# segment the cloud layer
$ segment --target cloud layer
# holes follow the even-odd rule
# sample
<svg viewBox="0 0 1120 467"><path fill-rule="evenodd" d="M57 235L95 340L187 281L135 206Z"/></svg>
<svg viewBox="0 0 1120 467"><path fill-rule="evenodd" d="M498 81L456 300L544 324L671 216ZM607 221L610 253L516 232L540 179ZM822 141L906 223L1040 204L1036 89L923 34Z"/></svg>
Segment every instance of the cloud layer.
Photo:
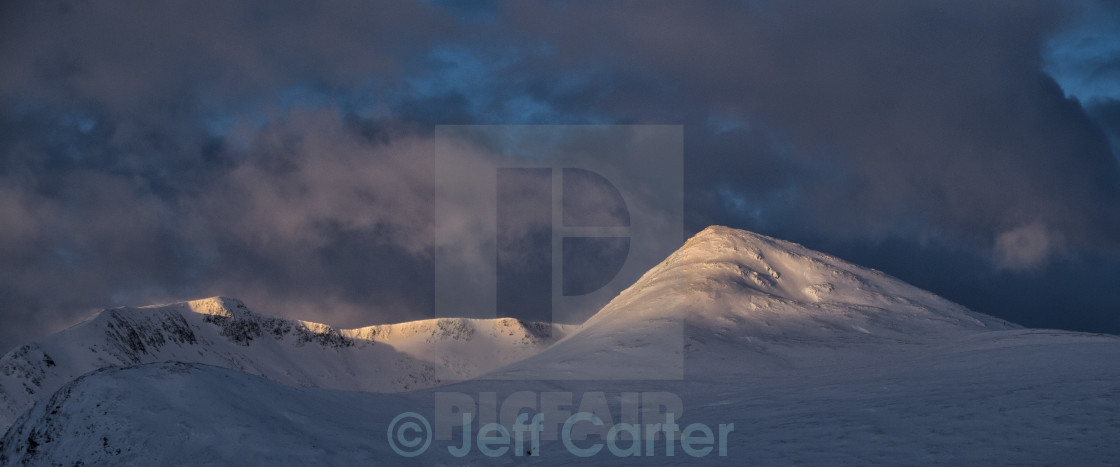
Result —
<svg viewBox="0 0 1120 467"><path fill-rule="evenodd" d="M893 273L984 312L1033 325L1120 332L1115 282L1120 280L1120 87L1120 37L1107 31L1120 12L1104 2L604 2L281 2L229 1L173 3L7 2L0 13L0 316L0 350L68 324L90 308L226 294L240 297L264 312L351 326L432 316L433 129L435 124L656 123L685 125L686 231L720 223L790 238Z"/></svg>

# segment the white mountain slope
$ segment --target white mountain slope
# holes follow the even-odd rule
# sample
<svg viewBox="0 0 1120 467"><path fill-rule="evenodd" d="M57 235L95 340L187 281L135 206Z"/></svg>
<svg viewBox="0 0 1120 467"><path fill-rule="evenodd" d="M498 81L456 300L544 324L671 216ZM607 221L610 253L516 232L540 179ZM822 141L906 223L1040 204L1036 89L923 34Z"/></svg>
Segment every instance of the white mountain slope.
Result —
<svg viewBox="0 0 1120 467"><path fill-rule="evenodd" d="M668 361L680 361L680 352L708 354L710 362L729 358L754 371L776 367L825 365L859 354L883 352L882 345L889 345L893 354L921 344L938 343L979 332L1019 328L1014 324L970 310L874 270L860 267L791 242L715 225L697 234L660 264L653 268L575 331L545 351L487 376L497 378L545 378L612 379L628 375L646 379L674 376ZM702 371L703 361L689 361L688 372ZM583 362L594 360L602 363L588 368Z"/></svg>
<svg viewBox="0 0 1120 467"><path fill-rule="evenodd" d="M603 392L615 411L624 392L670 391L685 403L679 423L735 424L726 457L657 457L658 464L791 464L1118 464L1120 453L1120 337L1025 329L973 312L884 275L787 242L732 229L712 227L697 235L588 321L546 349L485 375L509 380L477 379L442 387L397 394L345 392L287 386L232 370L192 364L154 364L100 370L73 381L27 411L0 440L0 464L69 465L245 464L249 465L364 464L567 464L578 462L558 441L544 442L539 457L490 459L476 449L463 459L452 457L446 449L459 441L436 441L421 458L400 458L386 443L386 430L394 416L412 410L433 420L435 392L497 393L498 401L515 391L574 392L574 399ZM658 378L659 360L684 359L684 379ZM622 459L622 464L648 465L651 458ZM653 370L654 379L619 380ZM605 448L592 459L618 461Z"/></svg>
<svg viewBox="0 0 1120 467"><path fill-rule="evenodd" d="M539 351L563 334L564 326L557 326L547 338L542 324L527 324L514 319L475 320L469 319L435 319L341 331L318 323L287 320L253 313L238 300L217 297L169 305L104 310L92 319L40 341L18 347L0 358L0 429L6 429L14 418L67 382L98 368L167 361L194 362L234 369L290 385L379 392L393 392L447 384L439 378L455 380L468 379Z"/></svg>
<svg viewBox="0 0 1120 467"><path fill-rule="evenodd" d="M792 465L1117 465L1120 461L1120 355L1120 338L1058 332L1019 334L1011 339L998 338L963 348L939 346L901 358L880 360L874 364L789 369L760 378L739 371L727 374L692 375L681 381L470 381L445 387L398 394L350 392L286 386L228 369L190 364L167 363L103 369L67 385L25 414L0 440L0 465L525 465L572 465L591 461L623 465ZM616 458L605 448L591 459L577 458L558 441L543 441L538 457L488 457L474 449L464 458L451 457L447 448L461 445L461 437L448 441L435 440L421 457L403 458L385 442L390 422L399 414L412 411L434 420L434 392L451 391L472 395L494 390L499 401L515 391L549 392L572 391L575 403L591 394L605 392L617 424L620 392L664 391L678 395L685 404L678 423L735 424L728 440L727 457L690 458L677 449L675 457L664 457L660 441L656 457ZM701 355L689 354L690 363Z"/></svg>

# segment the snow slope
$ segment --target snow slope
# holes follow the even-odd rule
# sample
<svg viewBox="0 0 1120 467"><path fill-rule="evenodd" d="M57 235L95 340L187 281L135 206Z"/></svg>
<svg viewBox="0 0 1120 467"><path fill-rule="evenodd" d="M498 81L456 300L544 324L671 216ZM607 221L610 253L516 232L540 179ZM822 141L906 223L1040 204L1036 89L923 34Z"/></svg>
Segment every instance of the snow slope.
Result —
<svg viewBox="0 0 1120 467"><path fill-rule="evenodd" d="M893 354L917 346L985 331L1016 329L1014 324L970 310L874 270L863 268L790 242L727 227L712 226L692 237L677 251L647 273L576 330L545 351L487 376L497 378L564 379L615 379L621 376L648 379L678 379L684 376L679 365L685 352L711 356L706 360L689 361L688 371L705 372L703 365L730 357L755 372L767 368L828 365L855 355L882 353L886 344ZM601 364L590 366L583 363L594 360Z"/></svg>
<svg viewBox="0 0 1120 467"><path fill-rule="evenodd" d="M786 369L761 378L737 373L700 375L677 381L470 381L441 388L394 394L351 392L286 386L228 369L190 364L166 363L100 370L69 384L25 414L0 441L0 464L63 465L234 465L571 465L588 461L571 455L558 441L543 441L538 457L485 457L476 448L465 458L453 458L447 450L462 440L436 441L421 457L406 459L393 452L385 440L391 419L409 410L433 420L434 391L497 392L499 401L515 391L552 392L573 391L575 400L602 390L616 411L620 392L662 391L674 393L685 402L679 423L734 423L726 457L691 458L683 455L617 459L604 449L590 461L623 465L786 465L804 463L815 465L920 464L959 465L1116 465L1120 460L1120 373L1120 338L1059 332L1003 331L992 338L928 348L921 352L864 365Z"/></svg>
<svg viewBox="0 0 1120 467"><path fill-rule="evenodd" d="M191 364L157 363L103 369L66 383L23 415L0 440L0 463L119 465L194 464L300 465L313 464L570 464L578 462L558 441L545 441L539 457L487 458L474 449L466 458L453 458L446 449L459 441L437 441L421 458L403 459L386 445L387 428L396 415L412 410L433 420L437 393L458 392L474 396L495 393L498 400L522 390L537 394L571 392L575 399L601 393L616 410L627 392L669 392L684 401L679 423L735 423L726 457L658 457L658 464L691 465L700 462L726 464L1111 464L1120 464L1120 357L1120 337L1024 328L971 311L885 275L788 242L734 229L713 226L697 235L577 329L559 333L555 343L533 338L533 331L494 332L501 322L435 321L331 333L280 332L280 338L262 330L249 344L285 357L245 359L275 363L269 368L193 359ZM292 385L369 390L385 368L355 370L351 350L386 348L378 338L394 343L395 356L455 368L480 377L449 385L393 394L338 391ZM162 359L173 360L203 347L239 346L242 326L207 322L206 313L180 311L199 344L179 344L184 334L163 330ZM42 348L59 367L65 350L79 356L90 352L60 342L25 351L20 359L48 367ZM524 352L499 363L479 348L506 350L520 344ZM456 338L481 335L475 351L454 352ZM593 460L620 461L604 448ZM629 458L620 463L647 465L652 459ZM380 365L383 359L370 358L361 365ZM449 324L472 323L474 332ZM230 312L227 299L217 307Z"/></svg>
<svg viewBox="0 0 1120 467"><path fill-rule="evenodd" d="M324 324L287 320L253 313L239 300L217 297L169 305L105 310L90 320L34 343L19 347L0 358L0 430L5 428L40 398L49 395L65 383L99 368L169 361L201 363L234 369L290 385L381 392L392 392L428 387L473 377L539 351L564 333L561 325L548 337L544 325L511 320L435 319L338 331Z"/></svg>

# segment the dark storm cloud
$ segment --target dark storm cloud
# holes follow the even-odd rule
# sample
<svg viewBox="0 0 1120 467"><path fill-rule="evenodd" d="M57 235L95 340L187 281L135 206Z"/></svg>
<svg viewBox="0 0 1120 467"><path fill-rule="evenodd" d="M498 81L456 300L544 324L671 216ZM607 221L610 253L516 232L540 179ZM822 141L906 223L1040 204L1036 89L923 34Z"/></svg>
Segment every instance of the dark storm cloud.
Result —
<svg viewBox="0 0 1120 467"><path fill-rule="evenodd" d="M3 48L6 62L17 66L4 67L3 82L5 94L52 101L60 106L89 101L118 112L133 112L161 105L213 104L226 105L263 97L293 84L353 88L374 78L399 72L400 59L454 32L455 22L443 12L420 2L377 2L334 1L310 3L293 1L261 2L200 1L173 4L132 1L97 3L64 1L21 2L7 7Z"/></svg>
<svg viewBox="0 0 1120 467"><path fill-rule="evenodd" d="M1083 3L1076 13L1077 27L1068 28L1049 40L1044 52L1047 72L1054 77L1067 93L1089 106L1095 106L1098 102L1120 99L1120 10L1109 2L1097 0Z"/></svg>
<svg viewBox="0 0 1120 467"><path fill-rule="evenodd" d="M134 304L214 294L241 295L263 311L357 324L373 319L400 320L425 312L431 276L422 264L430 214L430 150L406 124L355 120L353 112L378 110L373 88L381 81L400 82L413 57L455 32L456 22L442 10L420 3L196 2L158 5L148 2L25 2L7 4L0 50L0 100L3 104L0 228L2 313L9 317L0 336L4 349L19 337L66 325L87 308L115 304ZM345 102L351 117L340 116L333 105Z"/></svg>
<svg viewBox="0 0 1120 467"><path fill-rule="evenodd" d="M1120 165L1120 98L1116 99L1098 100L1090 107L1089 111L1101 128L1109 137L1112 144L1113 154ZM1120 86L1118 86L1118 93L1120 93Z"/></svg>
<svg viewBox="0 0 1120 467"><path fill-rule="evenodd" d="M918 217L927 234L949 236L995 247L1002 263L1011 266L1034 264L1059 242L1115 243L1119 235L1117 175L1107 141L1076 101L1066 99L1059 87L1042 71L1040 52L1050 32L1060 26L1064 12L1056 4L1011 2L834 2L828 5L776 1L753 8L714 4L676 3L608 8L585 4L567 7L516 4L528 29L548 28L567 54L613 60L675 79L677 94L672 98L685 116L700 111L743 121L745 128L722 135L695 131L701 153L713 147L725 157L692 157L698 186L733 170L741 177L761 172L779 179L795 169L803 171L796 186L736 185L746 198L788 188L799 206L776 215L797 215L802 226L846 235L889 234ZM776 138L768 147L749 142ZM740 151L721 143L733 138Z"/></svg>
<svg viewBox="0 0 1120 467"><path fill-rule="evenodd" d="M0 349L70 322L84 308L229 294L264 312L352 325L431 316L432 125L468 123L669 123L686 125L686 213L690 232L717 222L799 240L880 268L989 313L1045 325L1120 332L1105 290L1120 266L1120 181L1116 101L1107 100L1110 80L1076 80L1076 75L1117 69L1117 56L1095 53L1103 48L1070 37L1111 38L1096 18L1117 18L1105 3L1026 2L519 2L470 4L430 2L40 2L6 3L0 22L0 313L6 316ZM1065 307L1059 294L1081 282L1100 293L1057 319L1043 309ZM1005 291L1041 283L1067 285L1030 303Z"/></svg>

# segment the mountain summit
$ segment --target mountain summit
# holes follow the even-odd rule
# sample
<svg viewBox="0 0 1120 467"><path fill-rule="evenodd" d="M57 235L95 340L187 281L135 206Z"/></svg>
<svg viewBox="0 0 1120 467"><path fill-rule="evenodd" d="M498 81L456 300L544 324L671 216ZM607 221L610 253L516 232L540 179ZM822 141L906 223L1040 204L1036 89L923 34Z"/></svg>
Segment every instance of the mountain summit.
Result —
<svg viewBox="0 0 1120 467"><path fill-rule="evenodd" d="M190 301L136 308L124 307L103 310L91 319L42 340L15 348L0 358L0 431L6 428L22 412L69 381L98 369L161 362L180 362L213 365L261 376L285 385L377 392L396 392L430 387L470 378L534 354L562 336L565 328L557 325L549 336L540 323L527 323L509 318L487 320L448 318L338 330L324 324L286 319L255 313L239 300L223 296Z"/></svg>
<svg viewBox="0 0 1120 467"><path fill-rule="evenodd" d="M484 397L536 395L582 395L583 401L597 400L623 407L638 394L671 394L680 398L681 420L737 424L729 447L735 458L711 458L716 462L741 464L745 456L764 464L867 464L871 463L950 464L1118 463L1115 391L1120 377L1120 339L1112 336L1023 328L967 309L888 276L785 241L726 227L711 227L699 233L577 328L556 327L546 339L543 325L509 320L436 319L350 330L256 314L238 300L220 297L155 307L110 309L68 330L14 350L0 359L0 400L9 429L0 440L0 461L35 465L216 463L277 464L399 462L404 460L386 444L387 427L406 414L430 415L440 393ZM494 461L480 453L458 459L442 447L429 450L422 463L471 464ZM543 445L539 464L572 463L558 440Z"/></svg>
<svg viewBox="0 0 1120 467"><path fill-rule="evenodd" d="M541 353L489 376L503 378L658 379L683 377L683 359L686 352L733 357L748 369L826 364L832 358L859 352L881 352L880 344L938 344L980 332L1019 328L1014 324L973 311L872 269L864 268L784 240L722 226L710 226L686 241L683 246L649 271L568 336ZM689 361L689 372L704 365L705 360ZM596 365L576 367L569 362L597 361Z"/></svg>
<svg viewBox="0 0 1120 467"><path fill-rule="evenodd" d="M105 367L169 361L209 364L263 376L281 384L379 392L412 390L485 375L490 378L585 379L671 379L683 377L685 352L699 352L711 346L732 345L732 349L713 351L720 355L738 354L737 358L756 367L798 365L823 359L797 357L806 352L881 343L930 342L947 336L1016 327L1010 323L979 314L879 272L854 265L797 244L741 230L714 226L702 230L579 327L554 325L553 334L543 333L543 325L512 320L436 319L339 331L321 323L284 319L255 313L236 298L216 297L166 305L109 309L63 332L17 348L0 358L0 427L6 426L39 398L82 374ZM593 365L573 365L584 360L599 362Z"/></svg>
<svg viewBox="0 0 1120 467"><path fill-rule="evenodd" d="M618 314L640 314L652 309L683 312L687 321L696 326L712 324L714 328L741 327L752 335L778 337L783 334L795 334L799 338L817 336L832 338L843 332L854 331L874 337L919 340L944 332L975 331L1014 328L1013 324L968 309L875 270L861 267L794 243L742 230L713 225L693 236L678 250L623 292L587 324L609 319ZM635 306L665 299L676 296L680 308Z"/></svg>
<svg viewBox="0 0 1120 467"><path fill-rule="evenodd" d="M215 365L266 377L281 384L379 392L413 390L486 375L490 378L581 379L678 379L684 376L684 353L708 351L716 355L732 355L754 369L824 362L821 356L802 357L807 352L899 342L918 343L987 330L1012 329L1014 325L967 309L874 270L863 268L793 243L737 229L714 226L701 231L580 326L553 325L553 334L544 332L543 325L514 320L436 319L344 330L313 322L283 319L255 313L237 298L215 297L167 305L106 309L90 320L35 343L20 346L0 358L0 427L6 426L41 397L85 373L106 367L170 361ZM727 350L707 349L730 344Z"/></svg>

